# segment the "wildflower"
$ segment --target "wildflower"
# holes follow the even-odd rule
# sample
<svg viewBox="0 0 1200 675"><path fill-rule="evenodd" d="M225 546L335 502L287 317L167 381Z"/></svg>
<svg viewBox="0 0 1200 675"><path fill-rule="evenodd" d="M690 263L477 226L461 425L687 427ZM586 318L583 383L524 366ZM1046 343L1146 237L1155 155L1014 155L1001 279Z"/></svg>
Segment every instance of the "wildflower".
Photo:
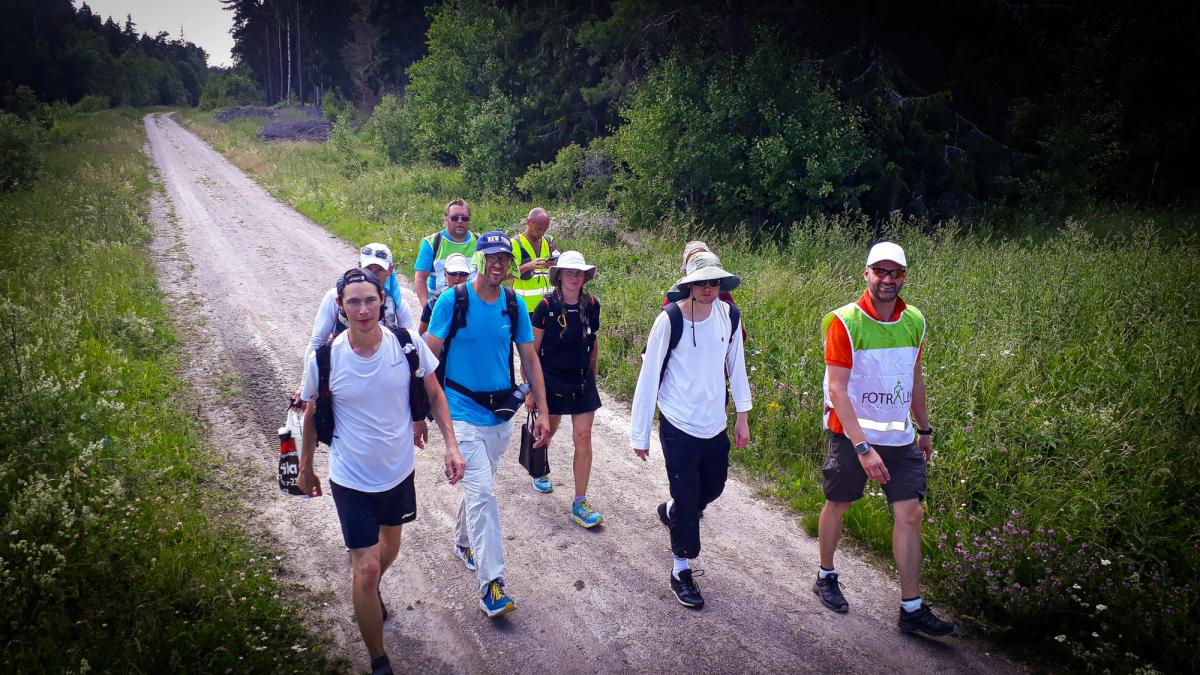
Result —
<svg viewBox="0 0 1200 675"><path fill-rule="evenodd" d="M1092 632L1092 637L1097 638L1099 638L1099 636L1098 632Z"/></svg>
<svg viewBox="0 0 1200 675"><path fill-rule="evenodd" d="M1096 604L1095 609L1099 612L1105 611L1107 608L1107 606L1103 604Z"/></svg>
<svg viewBox="0 0 1200 675"><path fill-rule="evenodd" d="M1054 639L1059 642L1061 643L1065 643L1067 639L1065 635L1059 635L1054 638Z"/></svg>
<svg viewBox="0 0 1200 675"><path fill-rule="evenodd" d="M1106 566L1112 565L1111 564L1111 560L1105 559L1101 559L1101 565Z"/></svg>

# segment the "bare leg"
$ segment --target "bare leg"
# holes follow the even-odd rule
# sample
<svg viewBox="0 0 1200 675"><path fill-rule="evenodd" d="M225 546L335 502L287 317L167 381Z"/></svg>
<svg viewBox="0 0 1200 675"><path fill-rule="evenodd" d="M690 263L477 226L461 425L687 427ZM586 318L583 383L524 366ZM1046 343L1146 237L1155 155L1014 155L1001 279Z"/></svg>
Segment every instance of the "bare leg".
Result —
<svg viewBox="0 0 1200 675"><path fill-rule="evenodd" d="M351 550L350 554L353 571L352 596L355 617L369 654L372 660L384 654L381 607L379 602L378 587L381 572L380 555L381 546L377 543L373 546Z"/></svg>
<svg viewBox="0 0 1200 675"><path fill-rule="evenodd" d="M586 413L572 415L573 439L574 446L573 467L575 486L575 496L586 496L588 487L592 462L592 430L594 418L594 411Z"/></svg>
<svg viewBox="0 0 1200 675"><path fill-rule="evenodd" d="M819 516L818 530L820 561L821 566L827 569L834 569L834 555L841 535L843 518L850 506L851 502L836 502L827 500Z"/></svg>
<svg viewBox="0 0 1200 675"><path fill-rule="evenodd" d="M548 422L549 420L549 433L545 445L548 447L555 434L556 434L560 426L562 415L549 415Z"/></svg>
<svg viewBox="0 0 1200 675"><path fill-rule="evenodd" d="M387 571L396 558L400 550L401 540L402 525L395 526L380 526L379 536L380 540L378 545L380 549L380 578Z"/></svg>
<svg viewBox="0 0 1200 675"><path fill-rule="evenodd" d="M892 505L894 513L893 552L899 573L902 598L913 598L920 595L920 530L923 517L923 509L919 499L912 499L896 502Z"/></svg>

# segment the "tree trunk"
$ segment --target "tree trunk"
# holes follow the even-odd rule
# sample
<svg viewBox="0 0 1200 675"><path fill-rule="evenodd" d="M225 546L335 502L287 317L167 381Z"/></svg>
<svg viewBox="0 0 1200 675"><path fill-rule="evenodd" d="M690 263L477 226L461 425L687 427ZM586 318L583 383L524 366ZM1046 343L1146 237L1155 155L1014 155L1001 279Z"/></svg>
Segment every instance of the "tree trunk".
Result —
<svg viewBox="0 0 1200 675"><path fill-rule="evenodd" d="M295 6L296 10L297 28L297 47L296 51L297 63L297 75L298 97L301 104L303 104L303 76L302 63L301 34L302 30L300 21L299 0L296 0Z"/></svg>
<svg viewBox="0 0 1200 675"><path fill-rule="evenodd" d="M282 29L277 14L275 20L277 32L277 52L279 67L279 76L280 96L281 100L283 96L284 76L283 49L282 36Z"/></svg>
<svg viewBox="0 0 1200 675"><path fill-rule="evenodd" d="M290 22L287 22L287 90L286 98L290 104L291 98L292 66L291 58L292 54L291 47L291 37Z"/></svg>

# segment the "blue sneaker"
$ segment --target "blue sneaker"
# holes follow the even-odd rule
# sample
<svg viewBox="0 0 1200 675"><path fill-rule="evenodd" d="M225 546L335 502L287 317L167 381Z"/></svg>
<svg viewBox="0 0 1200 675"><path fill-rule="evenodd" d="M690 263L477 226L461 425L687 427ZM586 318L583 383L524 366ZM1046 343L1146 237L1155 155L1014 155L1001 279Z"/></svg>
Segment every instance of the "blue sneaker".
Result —
<svg viewBox="0 0 1200 675"><path fill-rule="evenodd" d="M553 492L554 487L549 475L548 475L533 479L534 489L542 493L549 493Z"/></svg>
<svg viewBox="0 0 1200 675"><path fill-rule="evenodd" d="M570 519L574 522L582 527L589 529L603 523L604 519L603 515L592 508L586 499L573 503Z"/></svg>
<svg viewBox="0 0 1200 675"><path fill-rule="evenodd" d="M493 580L488 585L485 593L480 602L480 609L490 618L494 618L508 613L515 610L516 606L512 599L505 594L502 584L499 580Z"/></svg>
<svg viewBox="0 0 1200 675"><path fill-rule="evenodd" d="M464 547L455 545L455 553L458 558L463 561L467 569L473 571L477 569L476 564L474 559L472 550L468 547Z"/></svg>

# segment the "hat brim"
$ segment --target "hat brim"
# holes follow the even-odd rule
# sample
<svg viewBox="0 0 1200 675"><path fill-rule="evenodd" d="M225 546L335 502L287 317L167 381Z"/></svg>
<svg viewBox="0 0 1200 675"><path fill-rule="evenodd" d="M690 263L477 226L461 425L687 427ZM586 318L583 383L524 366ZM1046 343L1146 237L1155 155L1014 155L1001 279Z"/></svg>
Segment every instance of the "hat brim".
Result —
<svg viewBox="0 0 1200 675"><path fill-rule="evenodd" d="M513 255L512 247L494 246L487 247L478 249L476 250L484 255L488 255L504 253L504 254Z"/></svg>
<svg viewBox="0 0 1200 675"><path fill-rule="evenodd" d="M386 270L392 267L391 261L382 259L374 256L368 256L360 255L358 261L358 269L366 269L370 265L378 265Z"/></svg>
<svg viewBox="0 0 1200 675"><path fill-rule="evenodd" d="M675 286L686 298L687 292L683 287L694 282L718 279L721 281L720 290L724 292L731 291L740 285L740 278L719 267L706 267L695 271L676 282Z"/></svg>
<svg viewBox="0 0 1200 675"><path fill-rule="evenodd" d="M559 271L566 269L583 271L585 274L585 283L593 279L596 274L596 267L593 265L585 265L581 266L573 265L555 265L548 268L548 275L551 285L558 285L560 276Z"/></svg>

